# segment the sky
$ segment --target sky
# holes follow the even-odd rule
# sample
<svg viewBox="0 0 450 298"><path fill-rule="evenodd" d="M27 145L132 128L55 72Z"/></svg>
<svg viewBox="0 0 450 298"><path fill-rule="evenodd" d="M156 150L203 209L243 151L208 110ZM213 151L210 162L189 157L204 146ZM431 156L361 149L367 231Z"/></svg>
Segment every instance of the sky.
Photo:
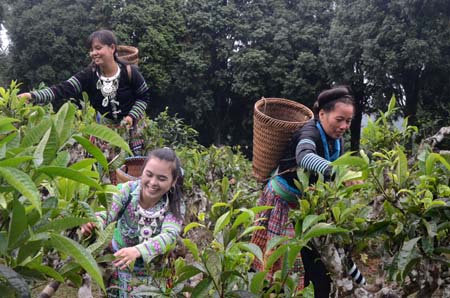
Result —
<svg viewBox="0 0 450 298"><path fill-rule="evenodd" d="M7 36L7 32L3 25L0 26L0 30L1 48L2 50L6 49L9 44L9 40Z"/></svg>

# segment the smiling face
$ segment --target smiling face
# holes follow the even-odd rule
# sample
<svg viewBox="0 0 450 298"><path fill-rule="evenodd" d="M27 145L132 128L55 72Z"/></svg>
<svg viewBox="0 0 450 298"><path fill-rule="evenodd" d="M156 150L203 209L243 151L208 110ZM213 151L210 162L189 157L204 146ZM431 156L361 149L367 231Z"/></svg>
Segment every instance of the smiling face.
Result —
<svg viewBox="0 0 450 298"><path fill-rule="evenodd" d="M349 129L354 112L354 108L352 104L345 103L341 102L337 102L332 110L328 111L320 110L319 115L320 122L326 134L330 137L334 139L338 139Z"/></svg>
<svg viewBox="0 0 450 298"><path fill-rule="evenodd" d="M114 63L114 53L116 48L115 44L107 45L108 44L104 44L98 39L96 38L92 40L91 47L89 53L92 60L97 66L102 67L110 63Z"/></svg>
<svg viewBox="0 0 450 298"><path fill-rule="evenodd" d="M174 162L163 160L156 157L151 157L146 164L141 177L141 203L143 203L144 207L151 207L155 204L161 199L163 195L169 191L172 186L175 186L176 180L173 174L173 170L175 166Z"/></svg>

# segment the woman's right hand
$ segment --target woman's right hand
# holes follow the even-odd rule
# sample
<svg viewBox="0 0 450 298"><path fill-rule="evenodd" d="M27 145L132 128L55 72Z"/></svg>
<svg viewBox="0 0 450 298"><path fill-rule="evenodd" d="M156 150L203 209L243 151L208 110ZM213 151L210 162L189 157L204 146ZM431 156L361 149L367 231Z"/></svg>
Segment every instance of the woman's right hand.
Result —
<svg viewBox="0 0 450 298"><path fill-rule="evenodd" d="M31 93L27 92L19 94L16 96L20 98L25 98L27 103L32 99L32 97Z"/></svg>
<svg viewBox="0 0 450 298"><path fill-rule="evenodd" d="M88 236L91 234L96 227L95 223L91 222L90 222L81 226L81 231L83 235Z"/></svg>

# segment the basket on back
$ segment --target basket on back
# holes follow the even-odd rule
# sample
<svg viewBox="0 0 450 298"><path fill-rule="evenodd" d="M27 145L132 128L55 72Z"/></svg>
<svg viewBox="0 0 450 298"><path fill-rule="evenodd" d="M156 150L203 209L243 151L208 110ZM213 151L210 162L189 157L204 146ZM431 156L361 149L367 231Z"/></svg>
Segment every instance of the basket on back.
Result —
<svg viewBox="0 0 450 298"><path fill-rule="evenodd" d="M257 180L261 182L268 178L277 165L282 156L291 137L296 130L300 128L313 117L312 111L305 106L297 102L291 100L279 98L263 98L255 102L253 120L253 158L252 162L253 170L253 174Z"/></svg>
<svg viewBox="0 0 450 298"><path fill-rule="evenodd" d="M138 63L138 55L139 51L136 47L123 45L118 45L117 48L117 54L119 58L131 64L133 64L137 65Z"/></svg>
<svg viewBox="0 0 450 298"><path fill-rule="evenodd" d="M133 180L136 180L140 178L142 171L146 161L146 157L140 156L136 156L138 157L130 157L125 159L125 163L120 168L116 169L116 179L117 183L122 183Z"/></svg>

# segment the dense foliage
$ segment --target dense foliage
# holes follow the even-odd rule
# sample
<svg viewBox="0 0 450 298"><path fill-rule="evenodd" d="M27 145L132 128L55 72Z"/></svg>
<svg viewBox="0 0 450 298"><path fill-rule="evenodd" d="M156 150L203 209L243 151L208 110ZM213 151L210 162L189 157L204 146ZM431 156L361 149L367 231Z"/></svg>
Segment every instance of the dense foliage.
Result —
<svg viewBox="0 0 450 298"><path fill-rule="evenodd" d="M296 236L293 240L280 237L269 243L269 253L264 255L256 245L249 243L251 233L260 227L253 226L258 212L268 207L255 207L260 187L251 176L250 162L234 147L204 147L196 141L197 132L166 111L153 120L147 119L147 149L168 145L175 148L182 161L185 172L184 176L186 216L183 238L177 250L185 251L176 258L168 258L157 271L151 265L148 269L155 279L152 284L140 286L135 294L150 293L156 297L182 297L187 292L196 297L311 297L311 288L300 291L296 288L298 276L288 274L298 252L312 240L319 249L339 296L363 297L369 293L365 287L355 287L346 273L346 261L350 253L363 269L368 259L376 259L381 269L368 277L373 295L388 293L394 297L415 293L420 296L429 295L435 291L449 293L449 249L450 195L449 180L450 162L448 157L433 152L423 145L420 151L407 151L404 146L418 130L405 122L401 131L391 123L396 112L395 100L391 100L388 110L366 127L360 155L346 155L334 162L337 179L332 183L318 182L314 187L308 186L308 177L299 170L297 187L304 193L298 210L293 210L291 216L296 224ZM93 109L86 103L80 111L68 102L55 115L49 107L29 106L17 97L17 87L13 81L10 89L0 88L0 226L0 288L7 297L29 297L29 285L52 279L62 282L68 280L80 286L82 272L88 272L98 286L105 289L99 264L111 261L111 256L101 253L112 237L114 223L99 233L96 240L79 238L76 227L94 219L94 211L108 207L109 198L116 188L104 182L104 176L117 166L116 162L108 162L101 151L86 139L90 134L104 140L124 153L129 152L128 146L120 136L124 131L117 131L95 124ZM286 258L272 285L267 283L265 271L254 273L249 271L253 258L259 258L268 270L280 257ZM363 179L364 183L346 188L346 180Z"/></svg>

